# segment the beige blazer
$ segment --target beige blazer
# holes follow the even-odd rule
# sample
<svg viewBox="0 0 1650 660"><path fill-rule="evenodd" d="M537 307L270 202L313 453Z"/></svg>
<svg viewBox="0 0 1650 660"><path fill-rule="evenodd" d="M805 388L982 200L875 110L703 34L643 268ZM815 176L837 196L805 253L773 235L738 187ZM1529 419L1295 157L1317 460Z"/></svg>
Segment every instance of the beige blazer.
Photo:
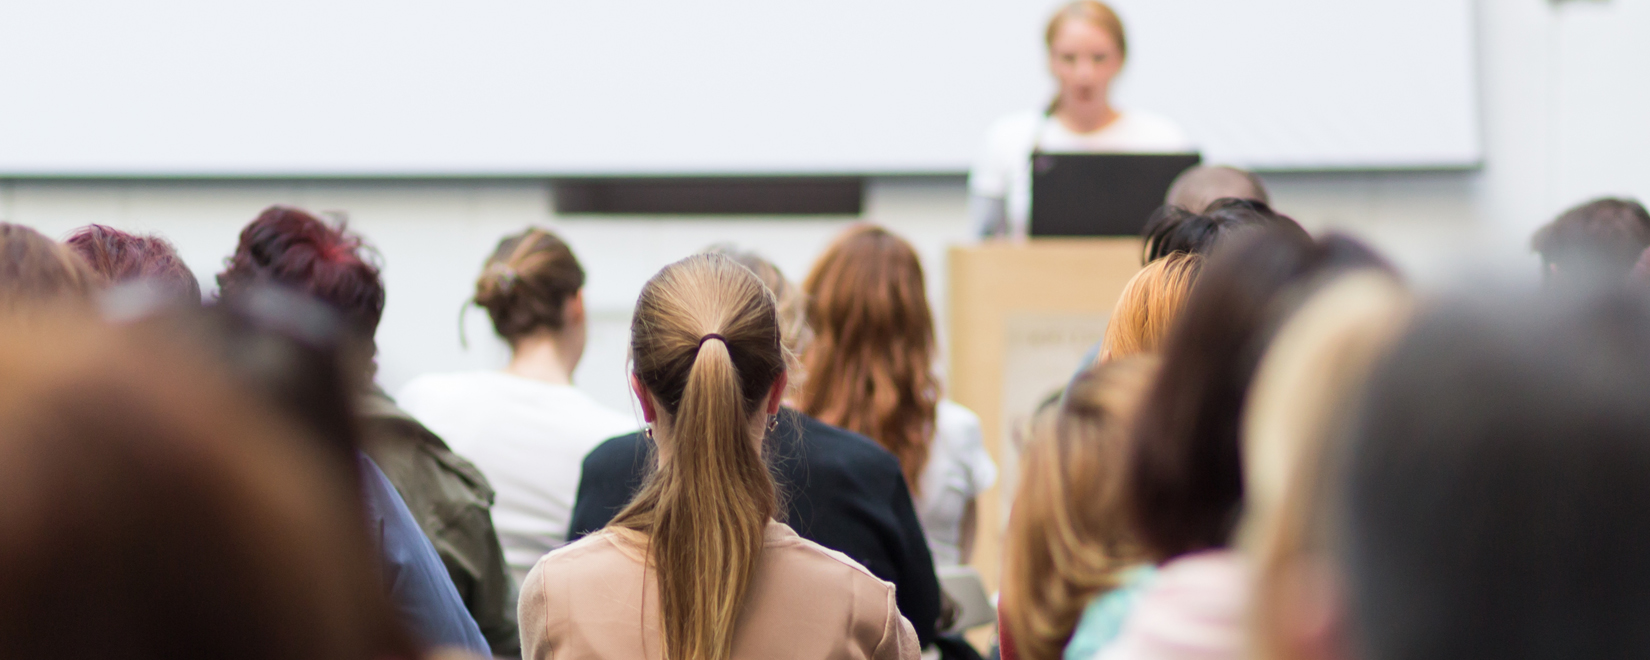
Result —
<svg viewBox="0 0 1650 660"><path fill-rule="evenodd" d="M856 660L917 660L920 654L914 629L898 612L893 585L883 581L846 556L799 537L786 524L770 522L765 532L764 549L735 634L733 659ZM523 657L534 660L662 658L657 580L645 561L645 536L631 530L609 527L540 558L523 583L519 607Z"/></svg>

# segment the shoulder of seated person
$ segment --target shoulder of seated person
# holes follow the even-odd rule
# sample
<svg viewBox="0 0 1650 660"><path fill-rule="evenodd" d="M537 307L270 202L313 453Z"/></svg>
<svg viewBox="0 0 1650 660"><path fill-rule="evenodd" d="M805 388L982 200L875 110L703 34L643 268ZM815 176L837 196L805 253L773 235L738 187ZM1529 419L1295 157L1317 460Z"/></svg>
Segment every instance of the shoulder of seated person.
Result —
<svg viewBox="0 0 1650 660"><path fill-rule="evenodd" d="M855 574L890 589L894 588L893 584L879 578L858 562L842 552L834 550L802 537L781 522L770 522L764 546L768 551L786 553L800 560L823 566L838 566L849 571L851 575Z"/></svg>
<svg viewBox="0 0 1650 660"><path fill-rule="evenodd" d="M825 423L815 418L798 413L804 433L804 442L814 448L825 450L829 453L810 452L815 462L819 462L817 457L825 455L847 468L858 469L871 469L884 468L900 474L898 459L875 441L861 434Z"/></svg>
<svg viewBox="0 0 1650 660"><path fill-rule="evenodd" d="M645 439L641 432L634 432L606 439L600 443L587 454L584 462L586 466L628 466L640 454L646 454Z"/></svg>

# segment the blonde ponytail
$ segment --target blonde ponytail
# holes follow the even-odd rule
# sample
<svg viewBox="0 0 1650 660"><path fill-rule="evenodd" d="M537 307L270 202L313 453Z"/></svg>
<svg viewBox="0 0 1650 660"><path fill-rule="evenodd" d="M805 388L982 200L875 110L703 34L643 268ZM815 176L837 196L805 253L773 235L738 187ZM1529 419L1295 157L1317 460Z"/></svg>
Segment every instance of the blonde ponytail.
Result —
<svg viewBox="0 0 1650 660"><path fill-rule="evenodd" d="M785 366L773 297L748 269L720 255L697 255L666 267L647 284L638 302L632 329L632 358L636 375L669 418L670 457L611 524L645 533L651 538L648 553L658 577L665 657L674 660L724 660L731 656L735 627L762 548L765 527L776 511L775 487L760 454L752 423Z"/></svg>

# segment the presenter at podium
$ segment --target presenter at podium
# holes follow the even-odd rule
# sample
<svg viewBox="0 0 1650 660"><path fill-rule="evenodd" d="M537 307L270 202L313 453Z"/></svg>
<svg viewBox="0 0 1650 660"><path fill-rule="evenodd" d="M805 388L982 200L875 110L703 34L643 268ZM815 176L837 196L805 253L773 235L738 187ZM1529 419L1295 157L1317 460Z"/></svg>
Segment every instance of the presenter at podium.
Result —
<svg viewBox="0 0 1650 660"><path fill-rule="evenodd" d="M1183 131L1169 119L1138 110L1119 111L1110 104L1108 89L1126 61L1127 47L1124 28L1114 10L1097 0L1078 0L1062 7L1049 21L1045 35L1049 69L1060 87L1053 102L1044 111L1030 110L1000 118L989 130L984 150L969 176L971 215L978 233L984 237L1024 237L1027 231L1031 202L1031 158L1034 153L1178 153L1195 151L1195 146Z"/></svg>

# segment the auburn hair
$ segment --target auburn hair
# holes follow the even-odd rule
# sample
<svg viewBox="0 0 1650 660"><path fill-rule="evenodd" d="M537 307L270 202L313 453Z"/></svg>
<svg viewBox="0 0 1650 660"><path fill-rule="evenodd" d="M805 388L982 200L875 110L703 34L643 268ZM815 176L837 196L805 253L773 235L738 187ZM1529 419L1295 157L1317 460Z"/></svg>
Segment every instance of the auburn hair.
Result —
<svg viewBox="0 0 1650 660"><path fill-rule="evenodd" d="M497 334L512 344L524 337L540 330L560 331L563 327L565 303L584 286L585 272L569 247L559 236L543 228L531 227L525 231L503 238L486 262L475 286L474 302L487 311Z"/></svg>
<svg viewBox="0 0 1650 660"><path fill-rule="evenodd" d="M772 294L750 270L723 255L698 254L665 267L644 286L633 315L631 347L634 375L663 411L660 444L669 452L630 504L610 524L648 535L648 554L658 578L665 657L674 660L725 660L731 656L735 627L756 568L768 522L777 511L776 488L760 451L761 438L752 426L773 385L785 371L786 358Z"/></svg>
<svg viewBox="0 0 1650 660"><path fill-rule="evenodd" d="M199 305L202 298L199 284L193 273L179 256L171 243L157 234L140 236L99 224L92 224L78 230L64 242L67 246L78 253L95 272L108 284L116 284L132 281L147 281L166 294L190 305Z"/></svg>
<svg viewBox="0 0 1650 660"><path fill-rule="evenodd" d="M923 272L917 253L905 240L878 226L864 224L852 227L827 248L804 283L809 324L817 334L802 361L808 376L801 389L801 410L822 421L872 438L897 457L911 491L920 491L920 476L928 460L941 391L933 366L936 351L933 318L926 297Z"/></svg>
<svg viewBox="0 0 1650 660"><path fill-rule="evenodd" d="M1038 419L1021 454L1022 472L1005 540L1002 610L1020 656L1029 660L1057 660L1060 656L1085 608L1096 594L1118 587L1123 569L1145 562L1143 553L1133 542L1121 501L1124 466L1132 417L1157 367L1155 357L1139 356L1089 367L1069 385L1054 420Z"/></svg>
<svg viewBox="0 0 1650 660"><path fill-rule="evenodd" d="M277 205L265 209L243 229L235 253L226 260L225 270L217 276L221 297L230 297L255 284L275 284L290 288L325 302L342 315L358 337L369 340L374 336L385 306L386 294L375 252L343 222L333 225L301 209Z"/></svg>
<svg viewBox="0 0 1650 660"><path fill-rule="evenodd" d="M1111 360L1139 353L1157 352L1188 298L1193 285L1201 271L1204 259L1201 255L1177 252L1148 264L1129 281L1114 308L1102 342L1102 355Z"/></svg>

